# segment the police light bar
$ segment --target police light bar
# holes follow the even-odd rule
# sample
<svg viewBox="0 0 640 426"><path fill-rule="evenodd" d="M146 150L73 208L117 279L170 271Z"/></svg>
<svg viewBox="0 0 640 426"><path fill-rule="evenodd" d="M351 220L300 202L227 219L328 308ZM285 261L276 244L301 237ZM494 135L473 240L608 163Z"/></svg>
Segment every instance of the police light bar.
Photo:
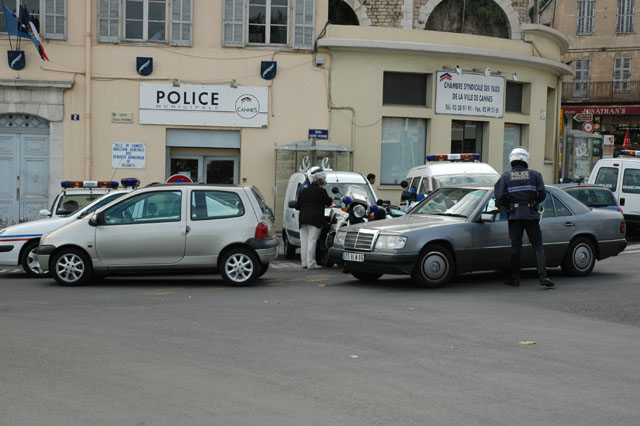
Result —
<svg viewBox="0 0 640 426"><path fill-rule="evenodd" d="M140 186L140 181L136 178L122 178L120 182L121 186L126 187L131 187L135 188L139 186Z"/></svg>
<svg viewBox="0 0 640 426"><path fill-rule="evenodd" d="M638 150L621 150L620 153L621 156L624 155L639 157L640 157L640 151Z"/></svg>
<svg viewBox="0 0 640 426"><path fill-rule="evenodd" d="M117 181L61 181L61 187L66 189L71 188L99 188L97 187L106 188L110 188L115 189L119 185Z"/></svg>
<svg viewBox="0 0 640 426"><path fill-rule="evenodd" d="M425 156L427 161L471 161L480 159L480 154L476 153L462 153L458 154L438 154Z"/></svg>

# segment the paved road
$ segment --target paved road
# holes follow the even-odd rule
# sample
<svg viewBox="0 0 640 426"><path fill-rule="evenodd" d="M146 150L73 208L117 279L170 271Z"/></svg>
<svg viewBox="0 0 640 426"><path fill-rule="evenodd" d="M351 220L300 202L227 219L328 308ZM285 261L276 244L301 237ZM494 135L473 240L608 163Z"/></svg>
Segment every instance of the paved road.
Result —
<svg viewBox="0 0 640 426"><path fill-rule="evenodd" d="M359 282L335 269L304 271L292 262L278 261L258 284L245 288L231 288L216 276L126 277L106 280L81 288L58 287L50 280L25 279L20 272L0 275L0 426L65 425L492 425L638 425L640 384L640 288L637 277L640 272L640 245L634 245L624 254L597 264L592 276L575 280L553 270L558 289L539 291L532 270L519 288L504 287L498 274L467 274L445 289L423 290L404 278L385 277L374 283Z"/></svg>

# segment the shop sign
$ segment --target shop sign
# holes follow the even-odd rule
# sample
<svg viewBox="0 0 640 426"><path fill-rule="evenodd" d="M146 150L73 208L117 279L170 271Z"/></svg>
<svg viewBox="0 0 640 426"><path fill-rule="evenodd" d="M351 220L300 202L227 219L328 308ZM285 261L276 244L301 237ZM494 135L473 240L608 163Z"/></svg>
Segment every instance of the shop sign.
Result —
<svg viewBox="0 0 640 426"><path fill-rule="evenodd" d="M126 113L112 112L111 121L113 123L119 123L132 124L133 122L133 113Z"/></svg>
<svg viewBox="0 0 640 426"><path fill-rule="evenodd" d="M631 106L563 106L563 110L565 114L577 114L586 113L594 115L631 115L640 114L640 106L636 105Z"/></svg>
<svg viewBox="0 0 640 426"><path fill-rule="evenodd" d="M178 88L169 83L140 83L140 124L147 124L192 125L202 126L247 127L266 127L268 123L268 87L244 86L234 88L229 86L197 85L182 84Z"/></svg>
<svg viewBox="0 0 640 426"><path fill-rule="evenodd" d="M112 168L116 169L121 168L127 168L144 169L146 164L146 147L144 143L122 142L112 142Z"/></svg>
<svg viewBox="0 0 640 426"><path fill-rule="evenodd" d="M501 77L467 73L461 74L439 71L436 75L436 105L435 112L439 114L477 116L501 118L504 114L505 79Z"/></svg>

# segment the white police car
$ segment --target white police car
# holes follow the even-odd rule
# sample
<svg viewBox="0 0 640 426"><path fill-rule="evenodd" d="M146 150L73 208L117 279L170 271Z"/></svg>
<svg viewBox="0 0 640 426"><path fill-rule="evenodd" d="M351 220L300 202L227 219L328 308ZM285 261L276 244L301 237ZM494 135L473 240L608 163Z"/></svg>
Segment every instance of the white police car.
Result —
<svg viewBox="0 0 640 426"><path fill-rule="evenodd" d="M41 277L45 275L37 259L35 251L43 234L54 230L78 218L88 214L136 188L139 184L138 179L128 178L121 180L121 189L116 181L62 181L61 186L65 189L55 198L50 211L45 210L40 213L49 217L34 221L14 225L0 230L0 265L12 266L21 265L28 276L33 277Z"/></svg>
<svg viewBox="0 0 640 426"><path fill-rule="evenodd" d="M448 186L456 186L476 183L483 184L493 184L499 179L500 175L495 169L488 164L479 161L480 155L476 153L463 153L459 154L438 154L426 156L426 163L410 169L405 180L400 183L404 190L401 196L401 206L403 210L408 210L432 192L441 187Z"/></svg>

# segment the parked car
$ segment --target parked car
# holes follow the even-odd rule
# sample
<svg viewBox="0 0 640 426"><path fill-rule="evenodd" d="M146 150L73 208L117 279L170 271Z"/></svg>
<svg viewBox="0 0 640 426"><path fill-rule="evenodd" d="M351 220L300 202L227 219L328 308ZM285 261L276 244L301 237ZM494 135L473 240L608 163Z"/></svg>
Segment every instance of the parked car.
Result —
<svg viewBox="0 0 640 426"><path fill-rule="evenodd" d="M337 233L330 255L331 260L344 263L345 270L360 280L374 280L385 274L409 274L416 283L428 287L444 286L457 274L473 271L490 270L509 270L510 244L506 214L498 212L492 186L441 187L403 217L347 227ZM544 215L541 222L547 265L551 267L560 266L566 274L583 277L591 273L596 261L619 254L626 247L625 222L620 212L601 209L590 209L560 189L549 185L544 203ZM535 267L535 253L528 243L522 249L522 267Z"/></svg>
<svg viewBox="0 0 640 426"><path fill-rule="evenodd" d="M407 211L432 192L441 187L474 184L474 183L493 184L499 179L500 175L495 169L488 164L479 161L480 155L473 153L464 153L462 154L439 154L426 156L426 163L410 169L405 180L400 183L403 188L401 199L401 207Z"/></svg>
<svg viewBox="0 0 640 426"><path fill-rule="evenodd" d="M28 277L41 277L45 274L36 257L36 251L42 235L90 213L131 191L139 185L138 179L127 178L121 180L121 188L117 190L118 182L105 181L100 183L94 181L96 186L84 187L89 189L70 190L68 185L73 185L75 181L63 181L62 185L64 189L53 202L51 211L46 211L47 218L37 220L14 225L0 230L0 265L10 266L21 265ZM77 181L78 185L82 184L93 185L92 183ZM73 210L68 207L72 205L79 207Z"/></svg>
<svg viewBox="0 0 640 426"><path fill-rule="evenodd" d="M601 208L618 211L622 214L622 210L618 204L612 191L605 187L596 185L575 183L569 183L565 184L556 184L555 186L561 189L580 201L587 206L593 208Z"/></svg>
<svg viewBox="0 0 640 426"><path fill-rule="evenodd" d="M92 214L68 224L42 237L37 253L39 264L46 265L57 282L62 285L79 285L88 282L94 274L100 276L137 273L160 273L190 271L217 271L231 285L246 285L265 273L271 261L277 258L278 241L275 235L273 212L256 187L245 185L153 184L109 204Z"/></svg>
<svg viewBox="0 0 640 426"><path fill-rule="evenodd" d="M626 221L630 227L636 230L640 229L640 151L626 150L622 150L619 157L602 159L597 162L592 170L588 179L588 183L606 187L613 192L621 208Z"/></svg>

